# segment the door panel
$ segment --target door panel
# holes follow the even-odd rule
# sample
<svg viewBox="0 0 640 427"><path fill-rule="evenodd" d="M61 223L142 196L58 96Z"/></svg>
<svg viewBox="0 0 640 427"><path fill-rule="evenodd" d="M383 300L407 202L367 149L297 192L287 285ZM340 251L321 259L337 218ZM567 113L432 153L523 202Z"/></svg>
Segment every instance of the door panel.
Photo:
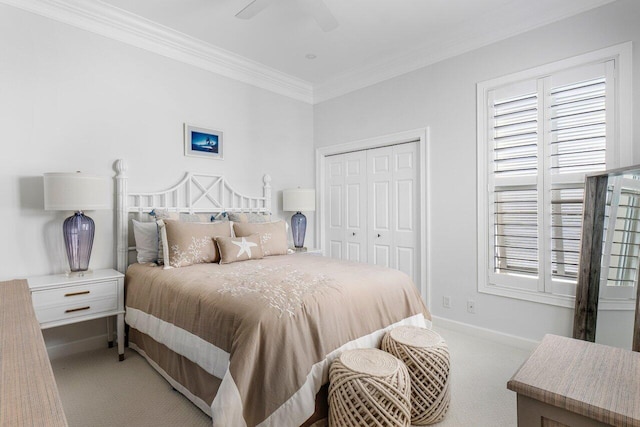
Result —
<svg viewBox="0 0 640 427"><path fill-rule="evenodd" d="M409 232L415 232L414 203L415 203L414 194L414 181L409 179L405 179L401 180L396 180L396 199L397 197L396 210L397 214L396 229Z"/></svg>
<svg viewBox="0 0 640 427"><path fill-rule="evenodd" d="M351 229L362 229L360 202L361 198L360 196L361 188L361 184L348 184L346 189L347 193L347 201L349 205L347 212L347 227Z"/></svg>
<svg viewBox="0 0 640 427"><path fill-rule="evenodd" d="M329 213L330 211L329 219L330 227L340 229L342 226L342 217L343 213L342 202L342 186L338 185L331 185L329 188Z"/></svg>
<svg viewBox="0 0 640 427"><path fill-rule="evenodd" d="M396 247L397 268L413 278L415 278L416 271L415 260L415 252L414 248Z"/></svg>
<svg viewBox="0 0 640 427"><path fill-rule="evenodd" d="M342 240L338 241L333 240L329 242L329 251L328 256L332 258L341 259L342 259L342 248L343 244Z"/></svg>
<svg viewBox="0 0 640 427"><path fill-rule="evenodd" d="M373 257L373 264L386 267L392 267L391 260L391 248L387 245L382 245L375 243L372 248L374 256Z"/></svg>
<svg viewBox="0 0 640 427"><path fill-rule="evenodd" d="M373 222L374 232L382 230L389 231L390 227L391 203L391 194L390 183L385 181L373 182L372 202L374 218Z"/></svg>
<svg viewBox="0 0 640 427"><path fill-rule="evenodd" d="M362 258L361 249L361 245L358 243L348 242L347 245L348 250L348 254L347 259L353 261L358 261Z"/></svg>

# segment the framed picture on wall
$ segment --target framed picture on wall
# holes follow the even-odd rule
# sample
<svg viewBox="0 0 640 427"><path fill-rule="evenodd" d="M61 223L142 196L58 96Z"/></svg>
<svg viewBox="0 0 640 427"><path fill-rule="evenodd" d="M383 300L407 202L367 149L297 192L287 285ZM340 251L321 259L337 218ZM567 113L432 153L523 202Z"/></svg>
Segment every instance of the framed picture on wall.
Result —
<svg viewBox="0 0 640 427"><path fill-rule="evenodd" d="M217 159L223 159L223 133L224 132L190 125L185 123L184 126L184 140L185 156L203 157Z"/></svg>

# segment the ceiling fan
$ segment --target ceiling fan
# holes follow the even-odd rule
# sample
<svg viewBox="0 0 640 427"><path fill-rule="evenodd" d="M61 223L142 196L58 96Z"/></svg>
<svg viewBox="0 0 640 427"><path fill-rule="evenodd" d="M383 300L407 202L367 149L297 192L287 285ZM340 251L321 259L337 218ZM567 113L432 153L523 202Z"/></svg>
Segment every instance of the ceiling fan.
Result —
<svg viewBox="0 0 640 427"><path fill-rule="evenodd" d="M338 27L338 22L324 2L323 0L297 0L304 9L312 16L323 31L328 32ZM244 19L250 19L252 18L271 4L275 0L253 0L235 15L237 18Z"/></svg>

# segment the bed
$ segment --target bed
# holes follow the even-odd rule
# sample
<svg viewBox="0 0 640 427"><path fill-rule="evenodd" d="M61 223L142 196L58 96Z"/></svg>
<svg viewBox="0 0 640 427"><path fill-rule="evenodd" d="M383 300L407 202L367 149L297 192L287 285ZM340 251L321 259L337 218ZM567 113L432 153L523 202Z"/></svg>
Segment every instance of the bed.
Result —
<svg viewBox="0 0 640 427"><path fill-rule="evenodd" d="M203 262L172 268L177 259L169 248L165 267L150 263L131 262L135 251L129 228L132 219L148 220L149 213L161 208L175 214L200 215L201 220L222 212L269 216L271 209L270 176L264 176L261 196L248 196L238 193L220 176L188 173L177 185L166 191L128 193L127 188L126 165L121 159L116 165L118 269L126 274L126 317L129 346L138 352L175 388L211 417L214 426L289 426L310 425L326 416L326 405L321 404L327 388L329 364L345 349L378 347L384 332L398 325L430 326L430 316L415 286L407 275L396 270L307 254L263 254L270 243L263 240L267 233L246 234L246 240L256 239L253 248L255 257L240 261L230 259L223 243L237 249L238 259L247 258L245 237L215 237L214 250L223 263ZM264 221L265 225L246 226L231 223L227 226L241 234L243 228L260 230L276 226L277 222ZM181 230L216 227L220 230L227 225L180 225ZM167 221L166 234L171 237L176 222Z"/></svg>

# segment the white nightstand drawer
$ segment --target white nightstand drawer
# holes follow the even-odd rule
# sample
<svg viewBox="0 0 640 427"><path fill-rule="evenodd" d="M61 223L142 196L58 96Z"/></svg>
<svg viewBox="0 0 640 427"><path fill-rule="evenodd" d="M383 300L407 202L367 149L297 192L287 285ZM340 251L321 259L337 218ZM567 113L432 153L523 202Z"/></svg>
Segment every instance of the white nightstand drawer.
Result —
<svg viewBox="0 0 640 427"><path fill-rule="evenodd" d="M56 305L59 306L72 304L80 304L98 299L110 298L117 302L118 288L118 281L115 280L101 282L60 287L54 289L33 291L32 298L34 307L38 312L40 308Z"/></svg>
<svg viewBox="0 0 640 427"><path fill-rule="evenodd" d="M78 301L74 303L64 305L60 304L53 306L36 308L35 310L37 319L41 324L84 316L89 316L98 313L116 310L118 306L117 296L109 298L95 299L84 301Z"/></svg>

